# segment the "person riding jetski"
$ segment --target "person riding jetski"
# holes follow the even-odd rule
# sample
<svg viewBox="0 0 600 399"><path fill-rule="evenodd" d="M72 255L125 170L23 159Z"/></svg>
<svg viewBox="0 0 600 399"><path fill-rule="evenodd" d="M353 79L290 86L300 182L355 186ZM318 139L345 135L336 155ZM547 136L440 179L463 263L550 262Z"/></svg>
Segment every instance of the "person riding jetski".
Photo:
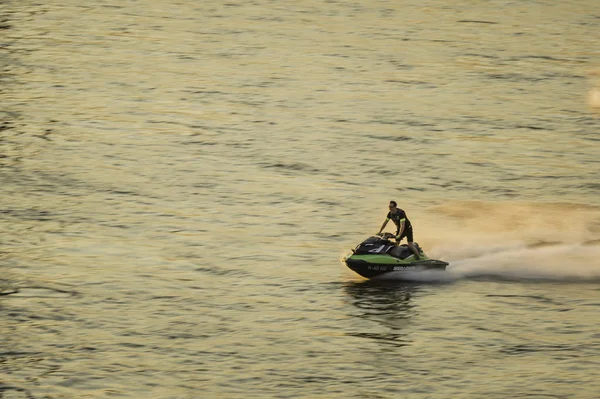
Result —
<svg viewBox="0 0 600 399"><path fill-rule="evenodd" d="M415 256L417 260L420 259L419 252L413 244L413 231L411 222L407 217L405 211L397 207L397 203L394 201L390 201L389 206L389 211L386 218L377 235L381 235L381 233L386 226L390 219L393 221L397 228L395 237L396 241L396 245L399 245L401 240L406 236L408 246Z"/></svg>

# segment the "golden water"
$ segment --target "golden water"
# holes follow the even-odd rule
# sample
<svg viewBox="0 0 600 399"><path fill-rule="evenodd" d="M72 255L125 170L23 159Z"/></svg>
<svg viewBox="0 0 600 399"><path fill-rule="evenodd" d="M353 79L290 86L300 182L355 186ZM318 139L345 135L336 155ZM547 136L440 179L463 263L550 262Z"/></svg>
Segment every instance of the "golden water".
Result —
<svg viewBox="0 0 600 399"><path fill-rule="evenodd" d="M451 398L595 398L600 390L598 328L600 265L600 120L595 95L600 86L600 12L596 1L542 2L366 1L231 2L142 0L90 2L53 0L41 4L27 0L2 2L0 177L2 183L0 293L0 397L9 398ZM381 226L389 199L396 199L413 221L416 239L431 256L451 262L447 274L419 277L412 281L365 282L339 262L344 253Z"/></svg>

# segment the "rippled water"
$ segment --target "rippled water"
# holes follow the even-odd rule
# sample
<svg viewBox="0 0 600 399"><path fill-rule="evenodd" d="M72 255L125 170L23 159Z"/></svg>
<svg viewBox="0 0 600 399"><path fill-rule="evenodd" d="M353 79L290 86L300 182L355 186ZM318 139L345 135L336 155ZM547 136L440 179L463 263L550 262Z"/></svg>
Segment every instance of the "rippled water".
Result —
<svg viewBox="0 0 600 399"><path fill-rule="evenodd" d="M2 186L0 273L0 397L7 398L423 398L598 398L600 281L600 108L595 96L600 88L600 11L596 1L546 2L365 1L213 2L144 0L83 2L71 0L1 2L0 175ZM396 199L413 221L416 239L431 256L451 262L447 273L364 281L339 261L352 246L381 226L389 199Z"/></svg>

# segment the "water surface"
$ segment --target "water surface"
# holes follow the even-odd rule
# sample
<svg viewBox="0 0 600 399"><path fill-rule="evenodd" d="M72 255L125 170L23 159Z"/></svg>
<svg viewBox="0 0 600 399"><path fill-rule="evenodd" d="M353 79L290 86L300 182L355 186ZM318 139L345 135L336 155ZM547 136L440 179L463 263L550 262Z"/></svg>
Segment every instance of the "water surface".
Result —
<svg viewBox="0 0 600 399"><path fill-rule="evenodd" d="M2 190L0 272L0 396L15 398L416 398L596 398L599 391L600 232L600 119L593 95L600 86L600 12L595 1L545 2L310 1L289 2L101 1L89 5L73 0L54 0L43 3L5 0L0 28L2 50L0 152ZM451 263L447 273L366 282L343 265L341 257L381 225L391 198L409 213L417 240L431 256Z"/></svg>

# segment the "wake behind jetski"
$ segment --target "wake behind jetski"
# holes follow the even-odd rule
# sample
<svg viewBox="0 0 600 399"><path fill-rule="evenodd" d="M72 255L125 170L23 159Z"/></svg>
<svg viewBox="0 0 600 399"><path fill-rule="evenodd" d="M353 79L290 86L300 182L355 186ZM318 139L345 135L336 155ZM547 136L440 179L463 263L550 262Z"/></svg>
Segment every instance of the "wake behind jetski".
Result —
<svg viewBox="0 0 600 399"><path fill-rule="evenodd" d="M366 239L354 248L351 253L344 258L344 261L349 268L358 274L367 278L371 278L392 272L413 272L429 270L437 270L444 271L449 264L440 260L430 259L423 251L416 242L413 243L419 252L420 259L416 259L416 257L406 244L397 246L388 239L395 236L389 233L384 233L383 236L373 236Z"/></svg>

